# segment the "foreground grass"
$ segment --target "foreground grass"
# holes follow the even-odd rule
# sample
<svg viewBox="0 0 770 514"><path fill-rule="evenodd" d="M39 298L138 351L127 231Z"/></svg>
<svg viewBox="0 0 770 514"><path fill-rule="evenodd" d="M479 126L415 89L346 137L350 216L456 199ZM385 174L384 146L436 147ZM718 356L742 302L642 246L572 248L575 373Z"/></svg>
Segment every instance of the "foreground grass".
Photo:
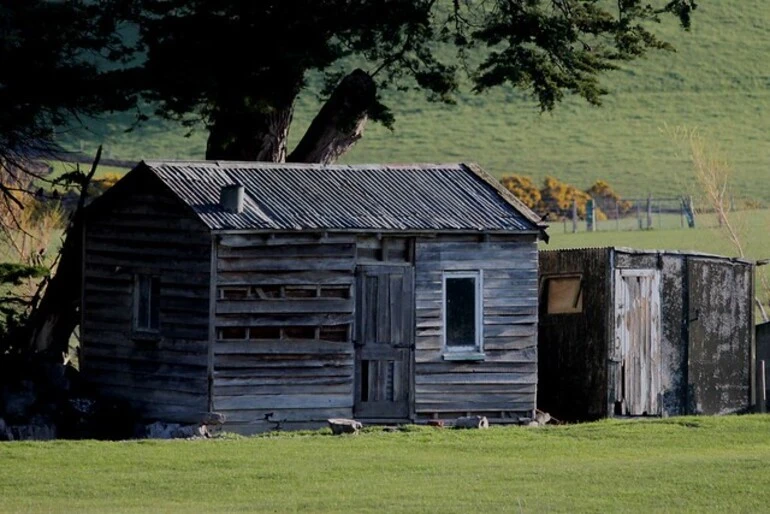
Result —
<svg viewBox="0 0 770 514"><path fill-rule="evenodd" d="M683 418L653 421L613 421L538 429L511 427L477 431L459 431L418 428L396 433L373 431L356 436L334 437L322 433L224 440L172 441L6 443L0 445L0 510L5 511L205 511L241 511L378 512L401 511L427 512L510 511L524 512L675 511L763 511L770 500L767 484L770 479L770 415L714 418Z"/></svg>

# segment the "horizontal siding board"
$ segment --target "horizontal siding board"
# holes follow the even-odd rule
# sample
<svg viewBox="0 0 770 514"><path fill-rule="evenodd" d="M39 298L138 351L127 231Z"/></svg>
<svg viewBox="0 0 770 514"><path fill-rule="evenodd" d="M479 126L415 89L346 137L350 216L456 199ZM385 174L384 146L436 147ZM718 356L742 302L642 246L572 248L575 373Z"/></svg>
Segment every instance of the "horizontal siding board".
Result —
<svg viewBox="0 0 770 514"><path fill-rule="evenodd" d="M341 408L351 408L353 404L352 394L327 394L321 394L261 395L214 396L214 410L250 409L318 409Z"/></svg>
<svg viewBox="0 0 770 514"><path fill-rule="evenodd" d="M317 326L321 325L330 326L349 324L353 322L353 316L351 312L344 314L298 314L270 315L266 314L258 315L230 314L226 315L222 314L217 315L216 322L216 326L221 328L228 327L257 327L262 326L266 327L275 326Z"/></svg>
<svg viewBox="0 0 770 514"><path fill-rule="evenodd" d="M291 355L296 354L325 355L329 354L336 355L353 353L353 346L348 342L331 342L312 340L283 340L236 341L217 341L214 345L214 355Z"/></svg>
<svg viewBox="0 0 770 514"><path fill-rule="evenodd" d="M286 423L315 422L325 425L327 420L331 418L353 418L351 407L337 408L293 409L228 409L223 412L226 417L225 431L237 431L236 425L241 423L264 424L266 430L273 430L277 428L276 424L281 422L281 428L287 427Z"/></svg>
<svg viewBox="0 0 770 514"><path fill-rule="evenodd" d="M353 311L353 299L313 298L311 299L283 299L261 300L217 300L216 305L216 314L271 314L322 313L326 314L349 313Z"/></svg>
<svg viewBox="0 0 770 514"><path fill-rule="evenodd" d="M353 258L331 258L327 259L309 258L305 259L291 258L232 258L226 259L219 257L217 264L217 271L252 271L256 270L265 271L271 270L276 271L305 271L309 270L332 271L344 271L353 272L355 262Z"/></svg>

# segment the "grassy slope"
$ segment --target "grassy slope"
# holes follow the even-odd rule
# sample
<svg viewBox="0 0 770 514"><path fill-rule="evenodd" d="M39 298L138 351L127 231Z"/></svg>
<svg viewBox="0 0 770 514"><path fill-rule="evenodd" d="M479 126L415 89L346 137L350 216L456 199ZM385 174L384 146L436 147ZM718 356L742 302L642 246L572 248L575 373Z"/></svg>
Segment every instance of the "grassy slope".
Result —
<svg viewBox="0 0 770 514"><path fill-rule="evenodd" d="M687 160L661 129L665 125L699 127L720 145L736 170L735 183L739 193L770 202L770 181L765 180L770 159L770 122L765 115L770 109L770 74L765 62L770 51L770 11L764 0L743 0L739 6L729 0L712 0L700 3L692 33L685 34L671 21L660 27L660 32L678 48L677 54L656 54L611 76L607 83L612 91L603 108L597 109L571 98L550 114L541 115L532 101L522 94L502 89L483 96L464 95L456 107L428 104L420 94L389 95L398 119L395 133L378 126L370 127L364 139L346 158L347 162L477 161L495 173L520 172L539 178L551 174L585 187L598 178L609 180L625 196L668 193L686 188L689 172ZM157 122L140 131L123 135L124 120L118 118L104 124L92 124L96 134L86 137L70 134L68 141L71 147L89 150L107 136L106 156L121 158L201 158L205 146L202 130L186 140L182 130ZM318 105L311 92L300 100L294 136L299 137Z"/></svg>
<svg viewBox="0 0 770 514"><path fill-rule="evenodd" d="M693 250L728 255L737 255L737 251L727 239L725 231L717 228L707 228L685 229L607 232L592 232L565 233L561 223L555 223L549 231L551 238L549 244L541 244L542 249L620 246L649 249ZM744 251L747 257L758 259L770 258L770 238L768 238L768 227L770 227L770 210L740 211L732 215L740 236L745 243ZM713 220L703 219L705 225Z"/></svg>
<svg viewBox="0 0 770 514"><path fill-rule="evenodd" d="M626 422L608 421L582 425L536 429L515 427L463 432L425 428L401 433L369 432L356 437L286 435L234 440L180 441L8 443L0 444L0 511L195 511L424 512L539 512L670 511L755 512L765 510L770 497L767 485L770 475L769 416L755 416Z"/></svg>

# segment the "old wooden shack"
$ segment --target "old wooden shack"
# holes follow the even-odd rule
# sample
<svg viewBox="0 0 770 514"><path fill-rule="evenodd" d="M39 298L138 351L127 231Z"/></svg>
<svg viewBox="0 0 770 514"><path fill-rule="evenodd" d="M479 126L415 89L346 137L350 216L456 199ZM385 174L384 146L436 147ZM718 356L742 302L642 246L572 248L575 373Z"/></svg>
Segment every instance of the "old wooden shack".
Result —
<svg viewBox="0 0 770 514"><path fill-rule="evenodd" d="M538 407L566 420L587 420L616 415L629 416L650 415L717 414L739 411L753 405L755 360L753 290L754 265L749 261L688 252L634 250L623 247L545 251L540 252L539 390Z"/></svg>
<svg viewBox="0 0 770 514"><path fill-rule="evenodd" d="M144 419L194 423L211 411L226 415L227 429L250 434L268 429L317 426L334 416L381 422L422 421L477 413L502 422L533 415L537 382L537 240L545 235L540 219L476 165L329 166L261 162L142 162L88 208L84 232L84 266L81 370L103 393L129 401Z"/></svg>

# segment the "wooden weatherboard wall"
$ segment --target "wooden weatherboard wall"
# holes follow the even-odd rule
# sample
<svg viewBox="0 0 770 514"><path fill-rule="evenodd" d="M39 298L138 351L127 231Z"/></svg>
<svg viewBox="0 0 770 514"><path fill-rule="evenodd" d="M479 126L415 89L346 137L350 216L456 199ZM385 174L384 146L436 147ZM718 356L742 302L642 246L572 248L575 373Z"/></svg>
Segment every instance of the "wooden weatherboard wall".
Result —
<svg viewBox="0 0 770 514"><path fill-rule="evenodd" d="M530 415L534 412L537 384L537 250L534 236L487 237L481 242L478 236L444 236L435 238L417 238L415 260L416 337L415 343L415 382L414 405L416 419L444 418L471 413L484 414L497 419ZM444 272L479 270L482 282L482 304L483 356L477 362L448 360L443 344L442 289Z"/></svg>
<svg viewBox="0 0 770 514"><path fill-rule="evenodd" d="M165 192L157 180L148 175L136 174L101 204L110 208L91 209L84 228L84 265L81 369L85 377L104 394L125 400L145 417L178 422L198 423L208 410L207 366L208 358L208 341L210 233L177 198ZM141 275L159 279L159 326L156 332L138 332L134 325L137 278Z"/></svg>
<svg viewBox="0 0 770 514"><path fill-rule="evenodd" d="M263 235L262 234L218 235L216 249L214 323L212 408L226 415L228 430L251 433L277 428L300 428L306 426L317 426L330 417L352 417L354 352L351 340L354 306L355 236L340 234Z"/></svg>

